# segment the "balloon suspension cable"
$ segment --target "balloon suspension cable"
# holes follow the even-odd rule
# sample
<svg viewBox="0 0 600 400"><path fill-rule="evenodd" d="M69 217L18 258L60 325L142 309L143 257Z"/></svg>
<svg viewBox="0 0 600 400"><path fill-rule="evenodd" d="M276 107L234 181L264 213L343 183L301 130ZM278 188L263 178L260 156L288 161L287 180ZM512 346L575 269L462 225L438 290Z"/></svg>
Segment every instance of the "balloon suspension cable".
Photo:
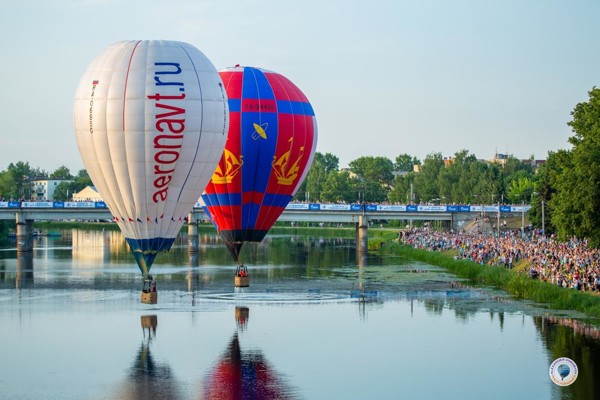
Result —
<svg viewBox="0 0 600 400"><path fill-rule="evenodd" d="M235 262L238 262L241 249L243 243L241 242L227 242L225 243L232 257Z"/></svg>

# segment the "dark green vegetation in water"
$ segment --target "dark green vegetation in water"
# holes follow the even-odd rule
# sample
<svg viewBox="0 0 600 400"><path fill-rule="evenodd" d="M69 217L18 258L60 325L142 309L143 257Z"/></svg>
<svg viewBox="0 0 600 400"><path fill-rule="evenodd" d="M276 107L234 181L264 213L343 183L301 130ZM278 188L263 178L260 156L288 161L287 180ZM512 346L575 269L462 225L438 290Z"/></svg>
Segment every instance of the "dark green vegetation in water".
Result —
<svg viewBox="0 0 600 400"><path fill-rule="evenodd" d="M594 318L600 318L600 296L593 294L560 287L535 279L530 278L528 274L509 270L502 267L482 265L466 260L457 260L447 254L418 249L392 242L386 242L385 249L410 259L421 261L444 268L461 278L465 278L473 285L487 285L506 291L517 299L524 299L547 305L548 307L559 310L571 310L580 312Z"/></svg>

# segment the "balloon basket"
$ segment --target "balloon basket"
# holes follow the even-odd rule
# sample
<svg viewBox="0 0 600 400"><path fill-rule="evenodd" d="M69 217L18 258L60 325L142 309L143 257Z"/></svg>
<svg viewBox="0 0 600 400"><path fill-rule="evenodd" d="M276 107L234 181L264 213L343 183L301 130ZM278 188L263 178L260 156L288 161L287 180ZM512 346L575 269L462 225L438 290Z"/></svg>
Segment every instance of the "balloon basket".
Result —
<svg viewBox="0 0 600 400"><path fill-rule="evenodd" d="M152 292L143 290L141 293L141 303L146 304L157 304L158 293L156 292Z"/></svg>
<svg viewBox="0 0 600 400"><path fill-rule="evenodd" d="M155 315L143 315L145 316L141 316L141 322L142 328L149 328L156 327L157 325L157 316Z"/></svg>
<svg viewBox="0 0 600 400"><path fill-rule="evenodd" d="M249 287L249 277L247 276L235 276L234 281L235 287Z"/></svg>

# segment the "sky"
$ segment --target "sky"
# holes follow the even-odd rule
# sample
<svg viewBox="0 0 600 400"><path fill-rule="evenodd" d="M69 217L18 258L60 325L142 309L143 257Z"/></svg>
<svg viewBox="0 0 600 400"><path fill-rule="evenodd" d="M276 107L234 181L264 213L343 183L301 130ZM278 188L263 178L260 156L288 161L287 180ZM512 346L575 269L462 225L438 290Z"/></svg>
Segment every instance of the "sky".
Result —
<svg viewBox="0 0 600 400"><path fill-rule="evenodd" d="M0 19L0 172L13 162L29 162L30 166L51 172L64 164L75 174L83 167L73 132L72 115L75 90L88 64L104 49L118 40L159 39L186 41L201 50L219 70L236 64L266 68L286 76L304 92L315 110L319 131L317 151L338 156L342 168L362 156L386 157L393 161L399 154L408 154L422 160L429 154L439 153L448 158L464 148L481 159L491 159L496 152L523 158L545 159L550 151L569 148L571 112L578 103L587 101L589 91L600 84L600 24L596 21L600 11L600 1L522 0L487 1L483 0L369 0L315 0L293 1L271 0L22 0L3 3Z"/></svg>

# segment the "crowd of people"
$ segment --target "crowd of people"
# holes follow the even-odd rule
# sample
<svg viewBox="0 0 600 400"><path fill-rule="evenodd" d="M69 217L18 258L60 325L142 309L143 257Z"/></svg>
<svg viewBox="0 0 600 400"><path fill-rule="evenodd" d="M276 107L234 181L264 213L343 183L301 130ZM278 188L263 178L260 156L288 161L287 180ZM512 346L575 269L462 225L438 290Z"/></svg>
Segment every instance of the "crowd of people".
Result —
<svg viewBox="0 0 600 400"><path fill-rule="evenodd" d="M587 240L583 240L574 238L566 242L560 242L552 236L539 235L534 232L527 236L523 236L521 231L507 231L498 236L488 236L481 234L474 234L463 232L440 232L431 230L427 228L422 229L415 228L402 231L399 239L401 243L409 245L415 248L433 251L457 250L456 258L465 259L484 265L499 265L512 269L516 263L523 259L528 260L529 268L525 270L533 278L566 288L585 291L592 291L600 294L600 250L589 247Z"/></svg>

